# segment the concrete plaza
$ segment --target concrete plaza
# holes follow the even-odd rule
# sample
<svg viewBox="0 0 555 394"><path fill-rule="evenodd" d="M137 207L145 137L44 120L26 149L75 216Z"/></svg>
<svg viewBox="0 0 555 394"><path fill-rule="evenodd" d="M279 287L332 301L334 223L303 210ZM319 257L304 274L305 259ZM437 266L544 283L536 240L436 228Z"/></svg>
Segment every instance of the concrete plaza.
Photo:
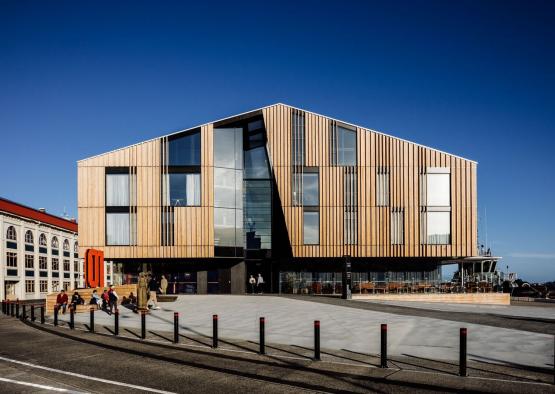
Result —
<svg viewBox="0 0 555 394"><path fill-rule="evenodd" d="M219 315L219 335L223 338L242 340L258 341L259 317L264 316L266 320L266 343L302 346L310 349L313 345L313 320L321 320L321 343L323 348L331 350L347 350L355 352L373 354L379 353L380 333L380 323L388 323L388 346L390 355L406 355L443 360L458 360L459 327L468 327L468 349L469 359L541 367L553 367L553 335L424 317L400 315L352 308L274 296L241 296L195 295L178 297L176 302L160 303L161 309L151 311L147 317L147 327L149 331L167 332L173 330L173 312L180 312L180 329L183 334L210 337L212 333L212 314ZM120 307L120 327L136 329L140 327L140 317L129 309ZM113 317L99 310L95 315L96 325L113 326ZM76 314L76 322L86 324L89 320L88 313ZM66 314L59 319L67 321L70 317Z"/></svg>

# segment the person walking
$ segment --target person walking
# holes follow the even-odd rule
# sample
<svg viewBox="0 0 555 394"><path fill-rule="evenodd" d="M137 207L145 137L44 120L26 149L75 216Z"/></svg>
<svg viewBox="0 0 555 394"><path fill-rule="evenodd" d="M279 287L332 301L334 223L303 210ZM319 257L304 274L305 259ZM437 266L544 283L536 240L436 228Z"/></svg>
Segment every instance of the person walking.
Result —
<svg viewBox="0 0 555 394"><path fill-rule="evenodd" d="M251 294L254 294L255 290L255 287L257 282L253 275L250 275L249 282L250 287L251 291Z"/></svg>
<svg viewBox="0 0 555 394"><path fill-rule="evenodd" d="M149 291L149 299L147 303L147 308L151 301L154 305L152 309L160 309L157 304L157 291L159 290L159 286L154 276L152 276L150 280L148 285Z"/></svg>
<svg viewBox="0 0 555 394"><path fill-rule="evenodd" d="M164 275L162 275L160 284L161 294L165 295L167 291L168 283L168 282Z"/></svg>
<svg viewBox="0 0 555 394"><path fill-rule="evenodd" d="M259 294L263 294L264 287L264 283L265 283L263 278L261 274L259 272L257 280L257 289Z"/></svg>
<svg viewBox="0 0 555 394"><path fill-rule="evenodd" d="M60 308L61 306L62 310L62 314L65 314L67 305L68 305L68 297L64 290L62 289L56 298L56 307Z"/></svg>

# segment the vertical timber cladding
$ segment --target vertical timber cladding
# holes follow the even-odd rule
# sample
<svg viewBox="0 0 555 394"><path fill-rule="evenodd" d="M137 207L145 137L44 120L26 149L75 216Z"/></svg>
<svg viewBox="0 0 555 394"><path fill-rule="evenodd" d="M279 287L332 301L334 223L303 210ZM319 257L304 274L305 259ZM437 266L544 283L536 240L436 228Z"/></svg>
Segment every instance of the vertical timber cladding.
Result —
<svg viewBox="0 0 555 394"><path fill-rule="evenodd" d="M161 177L162 173L161 150L162 138L148 141L112 152L78 162L78 217L81 224L79 235L79 253L82 258L86 250L91 248L104 250L105 259L116 258L213 257L213 171L212 124L201 126L201 207L177 207L174 228L176 239L174 246L161 246ZM105 168L113 166L128 166L136 169L136 185L137 241L135 246L105 246Z"/></svg>
<svg viewBox="0 0 555 394"><path fill-rule="evenodd" d="M305 112L305 167L319 167L320 211L320 245L303 245L303 224L302 207L293 206L291 199L292 168L291 163L291 107L279 104L263 109L268 136L268 147L294 255L298 257L336 257L344 255L375 257L436 257L471 256L476 254L477 230L477 216L476 163L406 141L366 129L357 128L357 210L358 220L356 245L345 245L343 237L344 215L343 189L344 167L330 165L330 118ZM419 176L426 171L426 167L450 167L451 181L451 245L422 245L420 231L420 194ZM389 205L385 206L376 206L376 172L379 167L389 168ZM392 208L404 208L403 233L403 245L391 245L391 228L390 217Z"/></svg>

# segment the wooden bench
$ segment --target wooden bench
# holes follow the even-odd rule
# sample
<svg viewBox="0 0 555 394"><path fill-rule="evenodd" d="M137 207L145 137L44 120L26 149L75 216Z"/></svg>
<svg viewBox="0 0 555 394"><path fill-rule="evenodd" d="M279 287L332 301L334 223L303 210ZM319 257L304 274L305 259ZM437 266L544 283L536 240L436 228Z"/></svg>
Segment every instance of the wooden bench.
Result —
<svg viewBox="0 0 555 394"><path fill-rule="evenodd" d="M98 295L100 296L106 288L107 291L110 287L99 287L95 288L89 288L77 289L66 292L68 296L68 305L71 301L71 297L76 290L84 301L85 305L78 305L78 306L75 312L77 313L89 311L91 306L95 306L89 304L94 290L97 290ZM136 296L137 294L137 285L133 284L131 285L116 285L114 288L119 297L119 303L124 297L128 297L131 292ZM56 303L56 299L59 292L51 293L46 296L46 306L45 313L49 314L53 313L53 310Z"/></svg>

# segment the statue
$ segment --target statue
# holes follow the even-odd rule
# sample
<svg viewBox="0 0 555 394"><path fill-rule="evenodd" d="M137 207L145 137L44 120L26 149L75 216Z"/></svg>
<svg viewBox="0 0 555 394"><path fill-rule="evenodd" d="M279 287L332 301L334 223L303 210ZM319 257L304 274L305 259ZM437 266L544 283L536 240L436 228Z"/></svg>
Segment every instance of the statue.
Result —
<svg viewBox="0 0 555 394"><path fill-rule="evenodd" d="M147 296L147 289L148 283L147 274L144 272L140 272L139 275L137 295L137 306L138 310L147 310L147 301L148 303Z"/></svg>

